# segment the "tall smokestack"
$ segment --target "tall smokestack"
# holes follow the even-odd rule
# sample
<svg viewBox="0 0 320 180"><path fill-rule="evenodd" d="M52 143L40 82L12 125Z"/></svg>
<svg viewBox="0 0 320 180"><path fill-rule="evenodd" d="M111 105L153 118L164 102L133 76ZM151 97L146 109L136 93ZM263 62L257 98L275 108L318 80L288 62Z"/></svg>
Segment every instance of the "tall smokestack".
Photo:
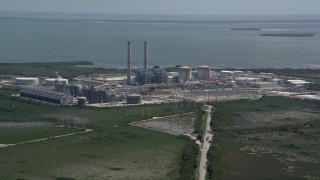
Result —
<svg viewBox="0 0 320 180"><path fill-rule="evenodd" d="M132 42L128 41L128 54L127 69L127 84L131 84L131 43Z"/></svg>
<svg viewBox="0 0 320 180"><path fill-rule="evenodd" d="M146 41L144 41L144 69L148 69L148 42Z"/></svg>

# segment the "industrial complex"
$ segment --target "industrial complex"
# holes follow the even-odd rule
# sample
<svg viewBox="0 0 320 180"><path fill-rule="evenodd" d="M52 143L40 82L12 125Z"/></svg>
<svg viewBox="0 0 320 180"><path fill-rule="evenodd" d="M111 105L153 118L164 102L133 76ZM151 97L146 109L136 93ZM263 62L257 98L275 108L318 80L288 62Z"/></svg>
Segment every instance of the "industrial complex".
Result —
<svg viewBox="0 0 320 180"><path fill-rule="evenodd" d="M169 73L166 68L156 66L148 68L148 41L144 42L143 64L141 69L136 69L132 70L131 65L132 61L131 48L132 45L130 41L127 44L127 74L116 75L111 76L107 74L97 74L90 76L81 76L74 79L66 79L60 76L56 73L57 78L37 77L19 77L9 80L1 81L1 87L20 89L20 93L21 97L32 99L45 102L65 105L94 106L116 106L157 103L162 103L184 101L204 101L230 99L252 98L256 99L270 94L285 96L293 98L305 98L320 99L318 92L309 92L305 91L305 87L309 82L302 80L283 77L279 77L271 73L254 73L250 71L215 70L205 64L197 67L179 66L170 69Z"/></svg>

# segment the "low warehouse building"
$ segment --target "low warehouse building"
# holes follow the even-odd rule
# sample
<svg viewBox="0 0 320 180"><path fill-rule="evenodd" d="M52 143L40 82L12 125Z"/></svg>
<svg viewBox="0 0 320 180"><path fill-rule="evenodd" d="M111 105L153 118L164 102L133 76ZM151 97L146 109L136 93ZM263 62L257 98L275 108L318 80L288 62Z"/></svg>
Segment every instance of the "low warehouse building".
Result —
<svg viewBox="0 0 320 180"><path fill-rule="evenodd" d="M55 86L57 84L67 85L68 83L68 79L58 78L48 78L50 79L45 79L45 84L43 85L48 86Z"/></svg>
<svg viewBox="0 0 320 180"><path fill-rule="evenodd" d="M52 103L68 105L66 104L73 104L74 100L73 97L64 93L54 91L42 88L23 88L20 90L20 94L22 97L26 97Z"/></svg>

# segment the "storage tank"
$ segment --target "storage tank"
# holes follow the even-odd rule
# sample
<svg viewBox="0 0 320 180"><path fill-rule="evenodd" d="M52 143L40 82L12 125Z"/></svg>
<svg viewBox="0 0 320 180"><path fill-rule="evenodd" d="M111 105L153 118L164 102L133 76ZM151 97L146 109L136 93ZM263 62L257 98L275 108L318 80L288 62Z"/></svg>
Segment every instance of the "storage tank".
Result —
<svg viewBox="0 0 320 180"><path fill-rule="evenodd" d="M167 75L170 76L178 76L178 72L167 72Z"/></svg>
<svg viewBox="0 0 320 180"><path fill-rule="evenodd" d="M142 96L138 94L130 94L132 95L128 95L127 98L127 104L141 104L142 102Z"/></svg>
<svg viewBox="0 0 320 180"><path fill-rule="evenodd" d="M197 76L199 80L206 80L210 78L210 76L211 68L209 66L203 65L204 66L200 66L197 68L198 76Z"/></svg>
<svg viewBox="0 0 320 180"><path fill-rule="evenodd" d="M178 75L179 81L182 80L184 82L189 81L191 79L192 75L192 69L190 67L186 66L181 66L183 67L179 67L178 70Z"/></svg>
<svg viewBox="0 0 320 180"><path fill-rule="evenodd" d="M78 99L78 106L85 106L85 105L87 102L87 98L85 97L80 97L76 98Z"/></svg>
<svg viewBox="0 0 320 180"><path fill-rule="evenodd" d="M24 85L31 86L35 86L39 84L39 78L29 77L19 77L21 78L16 78L15 80L15 84L18 85Z"/></svg>
<svg viewBox="0 0 320 180"><path fill-rule="evenodd" d="M55 85L57 81L57 84L67 85L68 83L68 79L58 78L48 78L50 79L45 79L45 84L43 85L48 86L55 86Z"/></svg>

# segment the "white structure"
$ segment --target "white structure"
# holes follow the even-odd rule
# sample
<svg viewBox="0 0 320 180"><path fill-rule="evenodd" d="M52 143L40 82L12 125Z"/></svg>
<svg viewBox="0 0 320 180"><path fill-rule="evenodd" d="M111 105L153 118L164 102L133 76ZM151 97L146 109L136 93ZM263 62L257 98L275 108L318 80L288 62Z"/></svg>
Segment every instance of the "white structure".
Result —
<svg viewBox="0 0 320 180"><path fill-rule="evenodd" d="M276 89L280 88L277 82L267 82L263 81L261 82L249 82L251 86L255 88L268 89Z"/></svg>
<svg viewBox="0 0 320 180"><path fill-rule="evenodd" d="M21 96L30 98L37 99L43 101L60 104L71 104L74 102L74 98L71 96L64 93L54 91L42 88L24 88L20 90L20 92Z"/></svg>
<svg viewBox="0 0 320 180"><path fill-rule="evenodd" d="M68 83L68 79L58 78L48 78L50 79L45 79L45 84L43 85L48 86L55 86L56 83L59 84L67 85Z"/></svg>
<svg viewBox="0 0 320 180"><path fill-rule="evenodd" d="M15 80L15 84L18 85L33 86L35 86L39 84L39 78L29 77L19 77L21 78L16 78Z"/></svg>
<svg viewBox="0 0 320 180"><path fill-rule="evenodd" d="M206 80L210 78L211 68L209 66L203 65L201 67L200 65L197 69L197 74L198 72L197 76L199 80Z"/></svg>
<svg viewBox="0 0 320 180"><path fill-rule="evenodd" d="M296 86L303 86L307 84L309 84L311 83L304 80L289 80L287 81Z"/></svg>
<svg viewBox="0 0 320 180"><path fill-rule="evenodd" d="M235 82L238 84L242 85L253 82L261 82L262 80L261 78L255 77L235 77Z"/></svg>
<svg viewBox="0 0 320 180"><path fill-rule="evenodd" d="M183 67L179 67L178 70L178 77L179 81L182 80L184 82L191 80L192 74L192 69L190 67L186 66L181 66Z"/></svg>
<svg viewBox="0 0 320 180"><path fill-rule="evenodd" d="M178 72L167 72L167 75L170 76L178 76Z"/></svg>

